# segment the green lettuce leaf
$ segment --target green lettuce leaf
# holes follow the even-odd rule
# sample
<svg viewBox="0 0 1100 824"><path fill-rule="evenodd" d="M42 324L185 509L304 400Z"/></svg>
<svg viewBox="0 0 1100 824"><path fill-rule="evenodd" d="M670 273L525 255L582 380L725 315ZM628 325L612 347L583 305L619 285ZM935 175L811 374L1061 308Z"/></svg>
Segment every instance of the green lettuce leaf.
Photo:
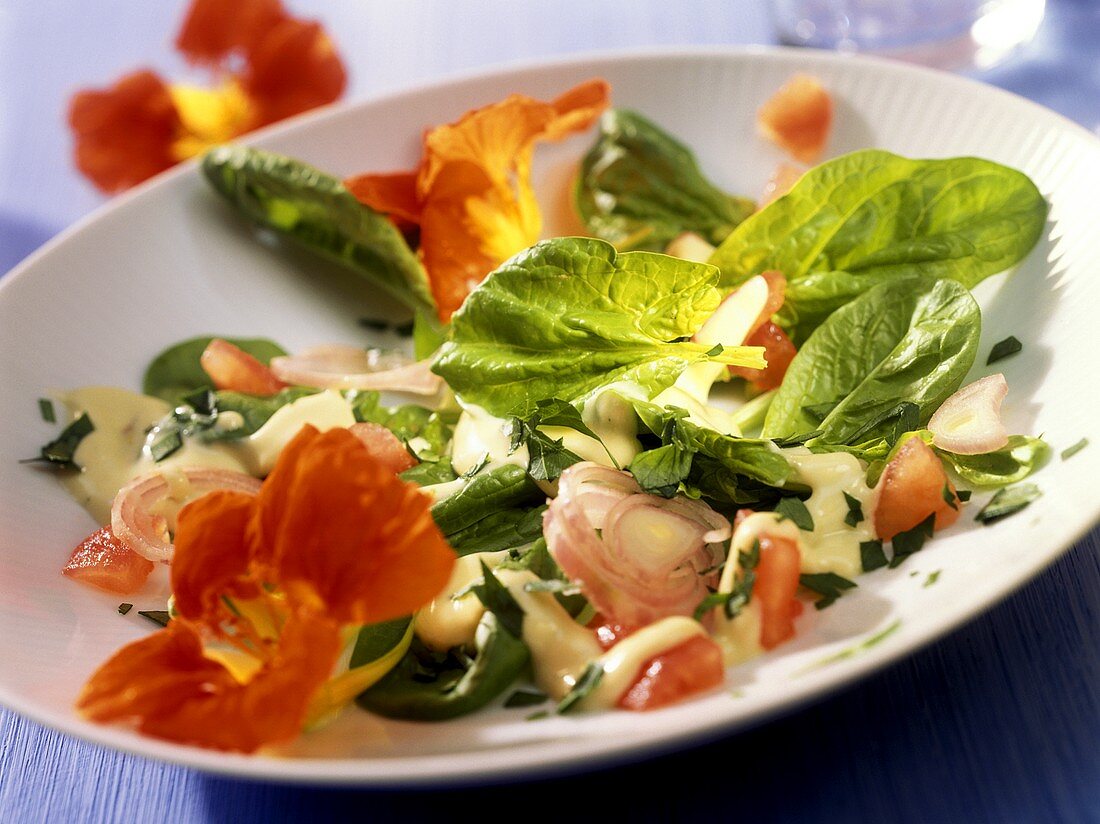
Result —
<svg viewBox="0 0 1100 824"><path fill-rule="evenodd" d="M1040 239L1048 206L1033 182L1025 174L990 161L968 157L939 160L911 160L880 150L865 150L843 156L809 170L789 192L741 224L720 246L709 261L722 269L721 286L729 290L763 270L780 270L787 279L786 300L777 320L800 343L833 311L882 281L905 275L952 279L968 287L1019 262Z"/></svg>
<svg viewBox="0 0 1100 824"><path fill-rule="evenodd" d="M1006 446L997 451L975 455L960 455L944 450L937 450L938 454L947 461L959 476L970 485L986 487L1005 486L1019 482L1043 466L1049 458L1051 451L1049 445L1040 438L1018 435L1013 435Z"/></svg>
<svg viewBox="0 0 1100 824"><path fill-rule="evenodd" d="M200 357L207 346L215 336L200 336L182 341L169 347L156 356L146 369L143 380L143 393L160 398L174 404L182 396L199 389L212 386L212 381L200 365ZM224 339L266 364L274 357L288 354L279 345L267 339L259 338L250 339L225 337Z"/></svg>
<svg viewBox="0 0 1100 824"><path fill-rule="evenodd" d="M634 249L663 251L670 241L685 231L694 232L717 246L736 226L754 212L755 204L750 200L727 195L704 178L693 154L687 147L636 112L612 109L602 116L598 141L583 159L574 194L576 209L590 232L623 250Z"/></svg>
<svg viewBox="0 0 1100 824"><path fill-rule="evenodd" d="M635 382L652 396L671 385L688 364L707 360L760 367L759 350L745 347L713 347L687 341L720 303L715 268L649 252L617 253L608 242L587 238L560 238L539 243L502 265L474 290L453 318L451 339L444 344L432 367L458 396L501 417L531 415L540 399L555 398L572 403L582 401L595 390L617 380Z"/></svg>
<svg viewBox="0 0 1100 824"><path fill-rule="evenodd" d="M317 254L343 265L405 304L425 318L436 318L435 306L424 269L400 233L386 217L361 204L337 179L299 161L262 150L239 146L222 146L211 150L202 159L202 171L211 186L251 221L289 237Z"/></svg>
<svg viewBox="0 0 1100 824"><path fill-rule="evenodd" d="M847 444L857 438L861 443L894 434L898 423L892 412L905 412L905 404L917 405L916 422L924 424L939 405L958 388L976 356L981 325L980 309L968 289L951 280L927 281L917 277L887 280L833 313L813 334L793 360L764 420L763 437L790 438L816 430L820 435L809 443ZM831 409L823 418L817 417L823 409Z"/></svg>

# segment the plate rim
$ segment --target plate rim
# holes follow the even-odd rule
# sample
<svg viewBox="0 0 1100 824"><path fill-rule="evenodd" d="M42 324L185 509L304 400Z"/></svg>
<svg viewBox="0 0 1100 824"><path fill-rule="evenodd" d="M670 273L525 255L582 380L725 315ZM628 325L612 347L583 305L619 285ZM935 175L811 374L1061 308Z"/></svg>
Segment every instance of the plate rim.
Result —
<svg viewBox="0 0 1100 824"><path fill-rule="evenodd" d="M236 754L171 743L35 707L0 684L0 704L31 721L101 747L219 775L301 784L387 787L464 786L566 774L583 769L637 761L715 740L759 725L827 696L928 647L996 606L1029 583L1088 535L1100 521L1100 504L1090 517L1082 518L1050 552L1021 563L1017 574L946 620L922 626L908 635L904 644L885 643L868 651L841 669L831 668L824 676L788 690L784 698L747 718L729 719L700 728L664 733L645 743L558 739L480 751L467 767L449 754L352 758L318 758ZM251 146L315 128L317 124L366 108L451 87L499 79L509 73L601 67L619 63L713 59L795 60L806 66L856 63L966 91L994 95L1058 125L1100 151L1100 137L1061 114L1017 94L971 78L881 57L783 46L708 46L639 47L577 52L559 56L509 61L448 73L380 93L327 106L247 134L238 143ZM44 259L113 212L198 171L198 159L192 158L107 201L57 234L0 277L0 300L13 282L24 277ZM487 768L481 761L506 753L503 761ZM431 768L444 761L448 769L439 773ZM558 752L538 757L544 747Z"/></svg>

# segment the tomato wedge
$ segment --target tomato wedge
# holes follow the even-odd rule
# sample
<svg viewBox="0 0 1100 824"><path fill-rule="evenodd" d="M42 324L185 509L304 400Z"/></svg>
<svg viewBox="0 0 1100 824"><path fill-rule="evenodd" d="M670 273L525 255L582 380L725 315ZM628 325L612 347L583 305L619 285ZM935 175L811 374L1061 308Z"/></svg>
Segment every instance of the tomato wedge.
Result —
<svg viewBox="0 0 1100 824"><path fill-rule="evenodd" d="M366 447L371 457L390 471L398 473L417 465L419 461L411 455L406 447L396 435L384 426L376 423L363 422L354 424L349 429Z"/></svg>
<svg viewBox="0 0 1100 824"><path fill-rule="evenodd" d="M287 385L276 377L267 366L254 357L228 341L215 338L208 345L200 357L200 365L209 376L217 389L235 391L250 395L267 396L275 394Z"/></svg>
<svg viewBox="0 0 1100 824"><path fill-rule="evenodd" d="M911 437L902 445L883 471L878 502L874 515L875 532L882 541L890 540L899 533L912 529L935 513L934 529L938 530L951 525L958 519L960 503L955 488L950 482L940 460L929 446L919 437ZM954 507L945 499L945 488L953 501Z"/></svg>
<svg viewBox="0 0 1100 824"><path fill-rule="evenodd" d="M120 593L130 593L140 588L154 568L154 564L131 550L127 544L115 537L109 527L103 527L87 537L74 549L68 562L62 570L62 574L73 579L109 592Z"/></svg>
<svg viewBox="0 0 1100 824"><path fill-rule="evenodd" d="M802 604L796 597L801 569L801 554L796 542L786 538L762 534L759 536L760 550L760 559L755 571L755 578L751 598L760 602L762 621L760 643L766 649L771 649L794 636L794 620L802 611Z"/></svg>
<svg viewBox="0 0 1100 824"><path fill-rule="evenodd" d="M796 74L762 105L758 113L757 123L761 132L802 163L813 164L820 158L830 134L833 114L833 103L831 97L818 80L810 75Z"/></svg>
<svg viewBox="0 0 1100 824"><path fill-rule="evenodd" d="M677 702L695 693L707 690L721 683L725 677L721 649L715 642L704 636L696 636L668 651L654 657L645 663L637 680L617 702L620 708L638 711L654 709Z"/></svg>

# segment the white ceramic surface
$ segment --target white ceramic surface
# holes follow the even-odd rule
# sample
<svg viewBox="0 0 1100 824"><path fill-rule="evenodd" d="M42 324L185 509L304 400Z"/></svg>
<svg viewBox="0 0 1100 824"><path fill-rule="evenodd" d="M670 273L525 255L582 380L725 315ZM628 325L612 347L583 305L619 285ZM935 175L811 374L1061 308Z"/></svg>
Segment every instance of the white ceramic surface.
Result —
<svg viewBox="0 0 1100 824"><path fill-rule="evenodd" d="M354 710L278 755L232 756L144 739L122 729L89 725L72 714L71 703L86 676L117 647L150 631L143 618L117 615L118 597L93 592L58 575L70 548L95 526L47 473L19 464L57 431L40 419L36 399L53 389L101 383L136 388L149 357L171 342L200 333L274 337L290 350L322 341L362 339L356 318L388 310L302 255L263 245L209 192L192 166L170 173L113 202L39 251L0 284L0 702L45 724L106 745L213 771L283 780L384 785L457 782L532 775L645 754L732 732L880 668L982 611L1039 572L1095 523L1100 505L1091 483L1100 473L1100 381L1092 313L1100 307L1100 234L1095 230L1100 186L1100 142L1086 131L1027 101L970 81L895 64L789 50L698 50L618 54L507 68L313 115L255 136L252 143L294 155L336 174L412 167L423 128L515 91L547 98L590 76L611 80L615 104L643 111L695 149L710 178L732 192L757 194L781 154L754 134L754 110L795 70L820 76L838 100L830 156L872 145L910 156L980 155L1027 171L1052 204L1048 228L1038 247L1014 273L990 279L978 291L985 319L976 378L991 344L1011 333L1024 342L1024 352L997 365L1011 384L1005 412L1011 431L1046 435L1056 455L1035 479L1045 496L1022 514L985 528L967 516L898 569L862 576L859 589L824 612L806 611L796 641L729 672L727 688L668 709L641 715L620 712L526 722L524 710L495 710L440 725L386 722ZM591 136L539 149L535 171L549 234L576 231L564 208L571 173ZM161 608L163 587L152 583L144 593L126 598L141 608ZM1056 452L1087 436L1095 444L1064 463ZM880 642L829 663L821 661L882 634Z"/></svg>

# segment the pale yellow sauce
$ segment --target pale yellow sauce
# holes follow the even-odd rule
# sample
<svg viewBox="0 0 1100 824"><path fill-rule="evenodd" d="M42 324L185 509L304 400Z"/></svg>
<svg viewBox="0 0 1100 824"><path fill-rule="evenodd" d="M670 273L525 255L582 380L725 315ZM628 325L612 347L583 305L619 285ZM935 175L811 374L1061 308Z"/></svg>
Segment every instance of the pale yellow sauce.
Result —
<svg viewBox="0 0 1100 824"><path fill-rule="evenodd" d="M793 480L804 484L814 490L805 504L814 521L814 531L802 533L802 571L806 573L832 572L851 579L863 572L859 543L875 539L872 515L877 501L877 493L865 484L866 470L857 458L847 453L812 454L804 447L782 450L795 472ZM845 491L860 502L864 519L853 528L844 522L850 510L844 496Z"/></svg>
<svg viewBox="0 0 1100 824"><path fill-rule="evenodd" d="M495 417L478 405L465 405L454 430L452 443L451 462L457 474L463 474L484 463L484 472L512 463L525 468L529 465L529 454L525 445L519 446L514 452L510 452L511 442L510 435L506 433L507 419Z"/></svg>

